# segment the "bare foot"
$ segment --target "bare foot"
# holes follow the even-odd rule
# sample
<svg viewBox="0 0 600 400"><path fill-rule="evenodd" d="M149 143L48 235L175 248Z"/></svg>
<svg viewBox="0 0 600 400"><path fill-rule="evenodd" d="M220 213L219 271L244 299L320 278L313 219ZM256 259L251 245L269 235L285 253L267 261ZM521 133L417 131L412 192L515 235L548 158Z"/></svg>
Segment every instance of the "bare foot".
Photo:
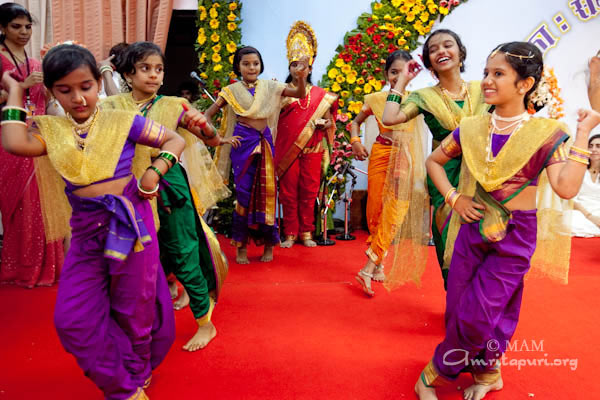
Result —
<svg viewBox="0 0 600 400"><path fill-rule="evenodd" d="M488 392L493 391L500 391L503 387L503 381L501 376L496 382L490 385L474 384L464 390L464 394L463 396L465 400L479 400L483 399Z"/></svg>
<svg viewBox="0 0 600 400"><path fill-rule="evenodd" d="M291 248L294 244L295 241L292 239L286 239L285 241L280 243L280 247L283 248Z"/></svg>
<svg viewBox="0 0 600 400"><path fill-rule="evenodd" d="M217 335L217 331L213 323L210 321L202 326L200 326L195 334L183 347L184 350L192 352L206 347L209 342Z"/></svg>
<svg viewBox="0 0 600 400"><path fill-rule="evenodd" d="M373 281L382 282L384 282L385 278L384 269L383 271L383 266L376 266L373 272Z"/></svg>
<svg viewBox="0 0 600 400"><path fill-rule="evenodd" d="M177 298L178 294L178 290L177 283L175 282L169 282L169 284L168 284L171 297L171 299L173 299Z"/></svg>
<svg viewBox="0 0 600 400"><path fill-rule="evenodd" d="M264 248L264 252L261 258L260 259L261 262L271 262L273 259L273 246L271 245L265 245Z"/></svg>
<svg viewBox="0 0 600 400"><path fill-rule="evenodd" d="M317 243L311 239L308 239L303 241L303 245L307 247L316 247L317 245Z"/></svg>
<svg viewBox="0 0 600 400"><path fill-rule="evenodd" d="M243 247L244 248L237 248L236 253L236 263L241 264L249 264L249 261L247 255L247 248Z"/></svg>
<svg viewBox="0 0 600 400"><path fill-rule="evenodd" d="M180 310L188 306L190 300L189 296L187 292L184 287L181 295L180 296L174 303L173 308L176 310Z"/></svg>
<svg viewBox="0 0 600 400"><path fill-rule="evenodd" d="M415 389L414 389L417 395L420 400L436 400L438 399L436 395L435 388L426 386L420 376L415 385Z"/></svg>

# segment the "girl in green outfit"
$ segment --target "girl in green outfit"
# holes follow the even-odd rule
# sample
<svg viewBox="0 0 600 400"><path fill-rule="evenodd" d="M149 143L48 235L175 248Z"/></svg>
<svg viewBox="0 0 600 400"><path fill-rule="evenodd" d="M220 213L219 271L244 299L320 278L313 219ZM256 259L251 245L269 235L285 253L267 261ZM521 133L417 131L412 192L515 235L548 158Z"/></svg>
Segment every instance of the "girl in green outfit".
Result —
<svg viewBox="0 0 600 400"><path fill-rule="evenodd" d="M186 149L183 154L186 169L176 160L174 167L162 177L158 201L158 213L160 224L158 234L161 262L167 275L172 272L182 284L190 299L190 307L198 325L197 333L183 346L184 350L195 351L206 346L216 336L216 329L210 318L222 283L227 273L227 261L215 236L200 216L219 200L230 194L223 182L206 148L199 139L211 146L226 144L239 145L238 139L234 137L226 140L216 134L216 130L201 113L191 107L186 99L157 95L164 77L164 56L158 46L149 42L132 43L125 51L117 68L131 89L131 92L109 97L102 102L102 107L138 111L152 120L177 131L186 141ZM152 148L138 146L135 157L153 157Z"/></svg>
<svg viewBox="0 0 600 400"><path fill-rule="evenodd" d="M422 57L424 65L436 76L440 82L435 86L412 91L400 106L401 98L407 85L417 74L419 69L415 67L416 62L407 63L392 92L385 106L382 119L384 124L393 125L406 122L422 114L433 136L433 150L437 147L444 138L457 127L463 117L487 113L489 106L484 103L479 81L465 82L459 73L464 72L464 62L466 58L466 49L455 32L444 29L433 31L424 44ZM453 238L447 238L451 209L444 203L444 197L436 188L428 176L427 184L433 208L432 230L438 261L442 270L445 288L448 274L449 260L443 259L447 241L453 243ZM461 158L456 158L445 164L444 168L451 183L457 185L460 172Z"/></svg>

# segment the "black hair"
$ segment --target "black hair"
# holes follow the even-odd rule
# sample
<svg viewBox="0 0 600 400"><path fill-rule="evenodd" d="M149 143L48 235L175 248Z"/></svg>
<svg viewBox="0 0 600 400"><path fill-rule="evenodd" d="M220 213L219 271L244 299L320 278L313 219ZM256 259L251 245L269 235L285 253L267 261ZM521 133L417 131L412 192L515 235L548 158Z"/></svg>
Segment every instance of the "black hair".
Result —
<svg viewBox="0 0 600 400"><path fill-rule="evenodd" d="M121 64L123 55L129 44L125 42L121 42L111 47L109 51L108 56L114 56L114 57L111 62L116 67L117 67Z"/></svg>
<svg viewBox="0 0 600 400"><path fill-rule="evenodd" d="M183 81L179 86L177 90L177 96L180 96L182 91L184 90L188 90L192 94L192 98L195 99L198 97L199 93L198 84L192 81Z"/></svg>
<svg viewBox="0 0 600 400"><path fill-rule="evenodd" d="M88 66L95 80L99 80L101 76L95 59L91 52L87 49L78 45L70 44L63 44L54 47L49 50L43 59L42 67L43 73L44 85L49 89L53 88L54 83L80 67L84 66Z"/></svg>
<svg viewBox="0 0 600 400"><path fill-rule="evenodd" d="M590 146L592 141L596 139L600 139L600 134L596 134L592 136L588 139L588 147ZM587 168L589 169L591 166L591 162L589 162Z"/></svg>
<svg viewBox="0 0 600 400"><path fill-rule="evenodd" d="M404 50L396 50L389 55L386 60L385 67L385 72L387 73L391 67L394 62L399 59L404 61L407 62L413 59L411 54Z"/></svg>
<svg viewBox="0 0 600 400"><path fill-rule="evenodd" d="M33 24L33 19L31 15L28 10L21 5L13 2L0 5L0 26L6 28L10 22L17 18L21 16L25 16ZM5 35L3 33L0 37L0 43L3 43L5 39Z"/></svg>
<svg viewBox="0 0 600 400"><path fill-rule="evenodd" d="M259 51L255 48L251 46L245 46L240 48L235 52L233 62L233 72L241 79L242 76L240 70L239 66L243 56L249 54L255 54L258 56L261 66L260 73L264 72L264 65L262 57Z"/></svg>
<svg viewBox="0 0 600 400"><path fill-rule="evenodd" d="M130 44L126 47L121 54L119 63L114 65L125 80L125 74L136 74L135 64L140 61L151 55L159 55L165 65L165 57L159 46L151 42L143 41Z"/></svg>
<svg viewBox="0 0 600 400"><path fill-rule="evenodd" d="M467 55L467 51L458 34L451 30L445 29L438 29L431 33L424 43L422 53L422 58L424 65L427 69L431 69L432 66L429 54L429 43L432 38L437 35L442 34L446 34L451 36L456 42L459 49L459 55L461 64L460 68L460 72L464 72L465 68L464 64ZM437 72L433 71L436 75L437 77Z"/></svg>
<svg viewBox="0 0 600 400"><path fill-rule="evenodd" d="M498 52L504 53L507 62L516 72L518 76L517 82L532 77L534 78L534 83L530 90L525 94L524 101L526 109L529 101L529 96L535 91L542 77L544 64L543 63L543 55L540 49L536 46L528 42L508 42L498 46L491 52L490 56ZM544 105L534 105L535 110L538 111L544 107Z"/></svg>

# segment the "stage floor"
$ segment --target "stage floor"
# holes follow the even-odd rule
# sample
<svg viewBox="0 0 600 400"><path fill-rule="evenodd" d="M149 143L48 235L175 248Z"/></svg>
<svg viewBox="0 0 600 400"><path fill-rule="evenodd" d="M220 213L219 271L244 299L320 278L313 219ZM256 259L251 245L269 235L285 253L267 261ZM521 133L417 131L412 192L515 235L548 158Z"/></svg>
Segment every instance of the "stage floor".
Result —
<svg viewBox="0 0 600 400"><path fill-rule="evenodd" d="M336 243L333 247L276 249L274 263L258 263L261 249L249 248L250 265L230 264L230 274L212 318L219 333L206 349L193 353L182 351L181 347L196 329L189 308L176 312L177 338L166 360L155 372L153 382L147 393L153 399L414 399L413 385L444 333L443 315L445 299L440 272L432 247L421 289L409 284L389 294L380 284L375 284L376 296L371 299L364 296L353 276L365 262L365 232L357 232L357 241ZM564 286L545 280L527 280L520 321L503 370L505 389L489 395L485 399L592 399L598 391L594 379L600 354L600 297L598 293L600 282L599 239L573 239L570 285ZM56 287L29 290L2 285L0 294L0 399L101 399L102 395L83 374L72 357L60 345L52 323ZM440 399L462 399L461 389L470 384L471 378L465 374L453 385L439 392ZM225 238L219 238L230 260L234 260L234 249Z"/></svg>

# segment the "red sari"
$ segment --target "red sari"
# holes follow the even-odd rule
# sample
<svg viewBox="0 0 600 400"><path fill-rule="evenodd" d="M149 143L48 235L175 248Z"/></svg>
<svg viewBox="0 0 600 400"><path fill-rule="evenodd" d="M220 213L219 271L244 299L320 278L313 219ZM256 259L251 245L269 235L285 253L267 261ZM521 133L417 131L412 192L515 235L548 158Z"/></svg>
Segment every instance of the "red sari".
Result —
<svg viewBox="0 0 600 400"><path fill-rule="evenodd" d="M0 265L0 283L5 284L9 283L30 288L37 286L49 286L56 282L58 274L63 263L64 253L62 240L46 243L40 200L33 158L22 157L9 154L0 146L0 210L4 234ZM41 83L30 88L30 99L35 106L34 115L43 115L45 111L45 89ZM0 48L0 57L4 71L16 69L10 61L10 56L4 48ZM30 72L41 71L41 62L29 58ZM18 66L26 78L28 69L24 63ZM23 78L17 70L14 75Z"/></svg>

